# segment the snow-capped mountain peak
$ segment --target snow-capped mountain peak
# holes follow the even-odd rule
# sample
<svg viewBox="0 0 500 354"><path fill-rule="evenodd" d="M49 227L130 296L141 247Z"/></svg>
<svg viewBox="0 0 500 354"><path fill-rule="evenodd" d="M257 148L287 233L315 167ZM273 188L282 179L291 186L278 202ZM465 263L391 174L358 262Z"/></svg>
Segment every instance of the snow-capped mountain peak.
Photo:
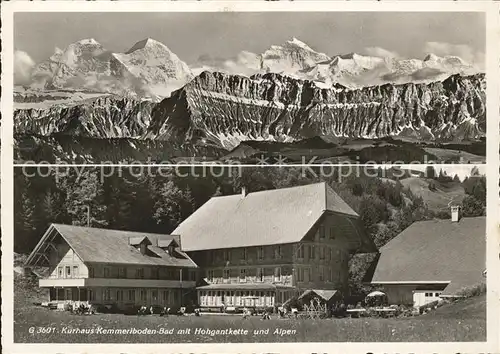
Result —
<svg viewBox="0 0 500 354"><path fill-rule="evenodd" d="M159 83L171 80L186 80L192 77L192 73L187 64L180 60L178 56L171 51L167 46L160 42L150 38L147 38L136 43L130 50L125 53L114 53L114 58L122 64L126 70L130 72L135 77Z"/></svg>
<svg viewBox="0 0 500 354"><path fill-rule="evenodd" d="M213 68L210 63L194 69L197 73L201 70L220 71L249 76L261 73L274 73L314 81L324 87L331 87L337 84L351 88L378 85L388 83L425 82L443 80L454 74L470 75L479 71L476 67L455 56L440 56L430 53L423 59L408 59L390 56L386 57L363 55L354 52L331 57L324 53L318 52L302 41L294 37L280 45L273 45L260 54L243 51L231 59L214 61ZM179 88L193 78L193 70L163 43L151 38L146 38L136 43L125 53L114 53L106 50L99 42L92 38L86 38L70 44L63 50L56 48L54 54L45 61L36 66L32 72L33 86L40 88L72 88L156 98L169 96L172 90Z"/></svg>
<svg viewBox="0 0 500 354"><path fill-rule="evenodd" d="M331 60L319 63L315 66L302 71L302 75L307 79L321 82L330 85L337 83L347 87L356 87L360 85L364 79L365 76L384 65L384 59L379 57L366 56L355 53L347 53L349 54L338 55L332 58Z"/></svg>
<svg viewBox="0 0 500 354"><path fill-rule="evenodd" d="M62 51L64 56L71 55L72 51L76 56L89 55L97 55L105 51L105 48L98 42L95 39L92 38L88 39L84 39L70 44Z"/></svg>
<svg viewBox="0 0 500 354"><path fill-rule="evenodd" d="M86 38L88 39L83 39L76 42L73 44L88 45L100 45L99 41L98 43L94 38Z"/></svg>
<svg viewBox="0 0 500 354"><path fill-rule="evenodd" d="M280 73L293 74L300 70L306 69L316 65L317 63L331 59L329 56L323 53L317 52L303 42L295 38L294 38L281 45L273 45L267 50L260 55L262 63L262 69L269 72L275 72Z"/></svg>
<svg viewBox="0 0 500 354"><path fill-rule="evenodd" d="M442 58L433 53L429 53L425 56L424 61L424 62L433 61L438 61Z"/></svg>
<svg viewBox="0 0 500 354"><path fill-rule="evenodd" d="M49 59L50 60L56 62L60 61L61 56L64 54L64 51L61 49L57 47L56 46L54 53Z"/></svg>
<svg viewBox="0 0 500 354"><path fill-rule="evenodd" d="M461 58L457 56L447 56L444 58L446 62L458 65L470 66L470 64L465 61Z"/></svg>
<svg viewBox="0 0 500 354"><path fill-rule="evenodd" d="M454 74L458 73L463 74L470 74L478 71L474 67L474 66L468 63L461 58L457 56L447 56L441 57L431 53L426 56L421 64L423 69L427 68L430 69L438 70L444 73L450 73Z"/></svg>
<svg viewBox="0 0 500 354"><path fill-rule="evenodd" d="M145 49L160 48L170 51L167 46L160 42L151 38L146 38L133 45L125 54L129 54L137 50Z"/></svg>
<svg viewBox="0 0 500 354"><path fill-rule="evenodd" d="M377 66L384 62L384 58L369 56L362 55L355 53L350 53L348 54L340 55L335 57L337 63L351 63L351 65L359 67L361 69L372 69Z"/></svg>
<svg viewBox="0 0 500 354"><path fill-rule="evenodd" d="M32 72L33 86L46 88L67 87L73 85L75 81L84 81L89 72L97 72L101 73L107 70L106 63L103 63L100 56L105 52L105 48L93 38L79 40L79 41L70 44L63 50L56 48L54 54L45 61L36 66ZM70 85L66 84L69 79L73 83Z"/></svg>
<svg viewBox="0 0 500 354"><path fill-rule="evenodd" d="M424 59L424 64L437 63L444 65L459 67L470 67L471 65L458 56L447 56L441 57L436 55L432 53L429 53Z"/></svg>
<svg viewBox="0 0 500 354"><path fill-rule="evenodd" d="M182 61L161 42L148 38L138 42L125 53L113 53L106 51L104 47L94 39L90 38L77 41L69 45L63 50L57 49L51 57L37 66L33 72L34 87L47 88L63 88L88 89L103 92L110 92L129 95L150 96L168 96L173 89L177 89L188 81L193 76L187 64Z"/></svg>
<svg viewBox="0 0 500 354"><path fill-rule="evenodd" d="M305 43L294 37L292 39L285 42L285 45L289 46L293 46L301 48L305 50L311 51L315 51Z"/></svg>
<svg viewBox="0 0 500 354"><path fill-rule="evenodd" d="M355 59L360 57L361 56L354 52L350 52L352 53L348 53L335 56L337 57L345 60L351 59Z"/></svg>
<svg viewBox="0 0 500 354"><path fill-rule="evenodd" d="M80 63L85 62L92 61L92 59L105 51L104 47L99 43L93 39L85 39L71 44L65 49L60 57L60 62L61 62L69 66L78 66Z"/></svg>
<svg viewBox="0 0 500 354"><path fill-rule="evenodd" d="M478 72L478 70L457 56L447 56L443 57L430 53L425 56L424 60L387 57L366 56L355 53L349 53L335 56L329 63L319 63L315 66L301 71L302 77L310 80L319 81L330 85L336 83L352 88L390 83L405 83L410 82L419 83L444 80L451 75L458 74L470 75Z"/></svg>

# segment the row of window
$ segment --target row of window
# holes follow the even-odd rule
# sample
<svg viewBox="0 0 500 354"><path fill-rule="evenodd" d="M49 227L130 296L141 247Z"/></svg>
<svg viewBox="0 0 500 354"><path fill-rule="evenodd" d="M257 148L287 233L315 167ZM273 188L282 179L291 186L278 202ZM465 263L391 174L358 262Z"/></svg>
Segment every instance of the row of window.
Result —
<svg viewBox="0 0 500 354"><path fill-rule="evenodd" d="M208 252L207 255L209 263L213 263L218 258L222 258L222 260L226 262L231 261L232 257L232 253L236 251L233 249L227 249L225 250ZM273 251L274 257L276 259L283 259L283 251L281 245L277 245L275 246L271 246ZM269 248L262 246L258 246L260 247L256 247L257 260L264 260L265 256L265 249ZM238 255L238 260L248 261L249 257L249 248L241 248L241 253L242 254Z"/></svg>
<svg viewBox="0 0 500 354"><path fill-rule="evenodd" d="M85 294L81 294L83 293L78 291L80 290L76 288L71 289L71 288L67 289L59 288L50 288L50 300L67 300L78 301L85 298Z"/></svg>
<svg viewBox="0 0 500 354"><path fill-rule="evenodd" d="M274 302L274 293L270 291L200 291L199 294L200 306L220 306L224 305L229 306L272 306Z"/></svg>
<svg viewBox="0 0 500 354"><path fill-rule="evenodd" d="M255 275L256 277L254 281L263 282L265 275L272 275L275 282L280 282L282 279L282 271L281 267L275 267L273 273L269 274L264 273L270 273L269 270L272 271L272 268L256 268ZM239 269L238 277L240 282L246 282L248 277L249 270L244 268ZM231 277L231 273L232 269L223 269L223 279L228 281ZM207 270L207 278L209 282L213 281L215 277L215 270Z"/></svg>
<svg viewBox="0 0 500 354"><path fill-rule="evenodd" d="M319 230L318 228L319 239L324 239L328 238L331 240L335 240L335 232L334 228L328 228L324 225L320 225ZM327 231L328 229L328 233Z"/></svg>
<svg viewBox="0 0 500 354"><path fill-rule="evenodd" d="M209 291L200 291L199 294L200 305L205 306L219 306L223 305L230 306L270 306L274 305L275 295L278 302L283 303L296 294L292 291L279 291L275 292L271 291L218 291Z"/></svg>
<svg viewBox="0 0 500 354"><path fill-rule="evenodd" d="M299 282L323 281L330 282L334 281L334 282L342 280L340 269L328 267L318 266L318 272L313 274L312 268L306 267L297 267L296 272L296 280ZM254 270L256 271L251 273L256 275L254 281L259 282L263 282L266 276L271 277L274 282L280 282L283 280L282 267L266 268L259 267ZM241 268L238 270L237 277L240 282L247 282L249 277L250 269ZM222 280L230 280L232 274L236 276L233 271L233 269L222 269ZM215 270L207 270L207 280L212 283L217 278Z"/></svg>
<svg viewBox="0 0 500 354"><path fill-rule="evenodd" d="M343 255L339 249L335 249L326 245L320 247L313 244L309 245L305 244L298 244L296 251L296 255L298 259L304 259L307 254L309 259L316 259L316 249L318 248L319 259L326 260L338 259L341 263ZM229 249L225 250L208 252L208 264L212 263L218 259L216 258L222 258L223 261L227 262L231 261L234 250ZM279 244L274 246L268 246L273 248L274 259L283 259L283 247ZM256 248L257 260L264 260L266 247L260 246ZM240 250L242 254L238 256L238 260L247 261L249 260L248 256L249 252L247 247Z"/></svg>
<svg viewBox="0 0 500 354"><path fill-rule="evenodd" d="M200 296L215 297L227 298L236 297L246 297L250 296L263 297L270 297L274 296L274 292L270 291L255 291L251 290L247 291L211 291L209 290L205 291L201 290L203 291L199 291Z"/></svg>
<svg viewBox="0 0 500 354"><path fill-rule="evenodd" d="M340 262L344 261L343 260L343 253L338 249L331 247L327 245L317 246L311 243L310 245L302 243L298 245L296 253L298 259L302 259L306 258L306 254L308 259L317 259L317 252L320 260L328 260L328 261L336 259Z"/></svg>
<svg viewBox="0 0 500 354"><path fill-rule="evenodd" d="M167 269L165 273L160 274L160 268L149 268L150 272L148 277L145 276L145 268L135 268L134 277L132 278L139 279L146 279L179 280L181 277L181 271L177 269ZM111 267L103 267L103 278L116 278L121 279L130 278L126 267L118 267L118 271L113 274ZM184 271L183 274L185 276L185 280L196 281L196 271L192 270L187 271L189 272ZM89 274L89 278L95 277L95 269L92 267L88 267Z"/></svg>
<svg viewBox="0 0 500 354"><path fill-rule="evenodd" d="M72 266L59 266L58 269L57 273L59 278L78 278L79 276L79 267L78 265L74 265Z"/></svg>
<svg viewBox="0 0 500 354"><path fill-rule="evenodd" d="M321 282L325 281L328 282L337 282L342 280L341 271L337 269L331 268L327 268L320 266L316 275L316 277L313 273L311 268L305 268L301 267L297 268L297 282L309 282L317 280Z"/></svg>
<svg viewBox="0 0 500 354"><path fill-rule="evenodd" d="M164 303L169 303L170 301L177 302L179 295L179 290L175 289L160 290L156 289L100 289L99 292L103 301L135 302L136 299L141 301L157 303L161 301ZM96 301L96 291L91 289L85 290L88 293L84 294L78 289L74 288L68 288L66 289L57 289L51 290L51 300L71 300L76 301L84 299L84 298L92 301Z"/></svg>
<svg viewBox="0 0 500 354"><path fill-rule="evenodd" d="M120 290L102 289L102 301L124 301L135 302L136 300L145 301L151 301L156 303L161 300L164 303L169 303L170 301L177 302L179 294L177 290L160 290L154 289L150 290L146 289L140 289L136 291L136 289ZM89 290L89 296L91 300L95 300L95 293L91 290ZM136 293L139 295L136 297Z"/></svg>
<svg viewBox="0 0 500 354"><path fill-rule="evenodd" d="M440 295L440 293L438 292L434 293L430 292L427 293L426 291L425 296L426 297L439 297Z"/></svg>
<svg viewBox="0 0 500 354"><path fill-rule="evenodd" d="M150 273L147 279L180 280L181 275L179 269L167 269L166 273L160 274L159 268L150 268ZM78 265L57 266L57 278L78 278L80 274ZM113 274L111 267L103 267L103 278L121 278L123 279L128 278L127 269L126 267L118 267L118 271ZM183 275L185 280L196 281L196 271L190 269L188 272L184 271ZM142 279L146 278L144 268L135 268L134 279ZM89 278L95 278L95 269L92 267L88 267L88 274Z"/></svg>

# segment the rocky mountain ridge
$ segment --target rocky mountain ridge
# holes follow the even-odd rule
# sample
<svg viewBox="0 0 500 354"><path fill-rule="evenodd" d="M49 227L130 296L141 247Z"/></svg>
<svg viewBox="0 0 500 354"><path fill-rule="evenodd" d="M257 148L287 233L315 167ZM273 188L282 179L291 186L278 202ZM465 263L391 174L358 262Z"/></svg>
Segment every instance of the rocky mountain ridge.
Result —
<svg viewBox="0 0 500 354"><path fill-rule="evenodd" d="M313 81L301 80L273 73L255 75L250 78L222 73L204 72L159 103L137 100L110 95L87 99L84 103L67 106L55 104L47 108L26 108L14 110L15 134L51 135L58 134L98 138L133 138L171 141L180 144L200 144L219 147L229 150L246 140L259 140L285 142L297 141L317 136L359 138L403 137L418 140L460 141L477 139L485 134L485 76L481 74L466 77L454 75L441 82L426 84L388 84L357 89L350 89L338 84L327 90Z"/></svg>
<svg viewBox="0 0 500 354"><path fill-rule="evenodd" d="M104 95L86 99L78 103L66 104L55 104L42 108L32 108L16 109L14 113L15 134L48 136L55 135L65 135L95 138L140 138L145 132L150 123L151 111L155 105L153 102L111 95Z"/></svg>

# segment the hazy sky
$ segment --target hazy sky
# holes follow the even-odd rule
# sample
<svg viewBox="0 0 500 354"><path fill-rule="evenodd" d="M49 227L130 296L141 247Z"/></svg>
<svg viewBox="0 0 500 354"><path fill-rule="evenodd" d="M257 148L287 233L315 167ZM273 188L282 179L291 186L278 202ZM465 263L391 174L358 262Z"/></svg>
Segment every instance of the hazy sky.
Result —
<svg viewBox="0 0 500 354"><path fill-rule="evenodd" d="M403 57L422 58L430 51L440 55L483 56L485 49L485 19L483 13L359 13L334 12L308 13L213 13L16 13L15 18L15 49L25 51L37 63L53 54L55 47L63 49L69 44L84 38L94 38L109 50L116 52L126 51L136 42L148 37L161 41L188 64L194 64L201 55L217 58L229 58L244 50L260 53L273 44L280 44L294 37L303 41L316 50L331 55L353 52L364 54L379 53L383 50L393 52Z"/></svg>

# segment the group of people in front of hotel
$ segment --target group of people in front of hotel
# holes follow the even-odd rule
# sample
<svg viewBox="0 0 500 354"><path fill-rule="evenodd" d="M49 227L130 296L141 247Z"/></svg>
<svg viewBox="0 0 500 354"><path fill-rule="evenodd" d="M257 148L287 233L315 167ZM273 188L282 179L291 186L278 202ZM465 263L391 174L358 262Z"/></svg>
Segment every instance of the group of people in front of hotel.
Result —
<svg viewBox="0 0 500 354"><path fill-rule="evenodd" d="M147 306L141 306L138 311L138 315L147 315L148 313L152 315L154 314L154 308L152 305L148 310ZM167 316L170 314L172 314L171 309L170 307L163 307L163 308L160 313L160 316ZM176 312L177 315L184 315L186 311L186 307L180 307L179 311ZM200 316L201 314L200 309L196 308L194 311L195 316Z"/></svg>
<svg viewBox="0 0 500 354"><path fill-rule="evenodd" d="M278 317L281 318L285 318L287 315L288 311L286 307L281 306L277 308ZM243 318L245 319L249 317L253 314L251 310L245 307L242 314ZM271 318L271 312L266 310L262 315L261 319L264 320L270 320ZM291 308L290 313L296 318L298 317L298 309L296 308Z"/></svg>

